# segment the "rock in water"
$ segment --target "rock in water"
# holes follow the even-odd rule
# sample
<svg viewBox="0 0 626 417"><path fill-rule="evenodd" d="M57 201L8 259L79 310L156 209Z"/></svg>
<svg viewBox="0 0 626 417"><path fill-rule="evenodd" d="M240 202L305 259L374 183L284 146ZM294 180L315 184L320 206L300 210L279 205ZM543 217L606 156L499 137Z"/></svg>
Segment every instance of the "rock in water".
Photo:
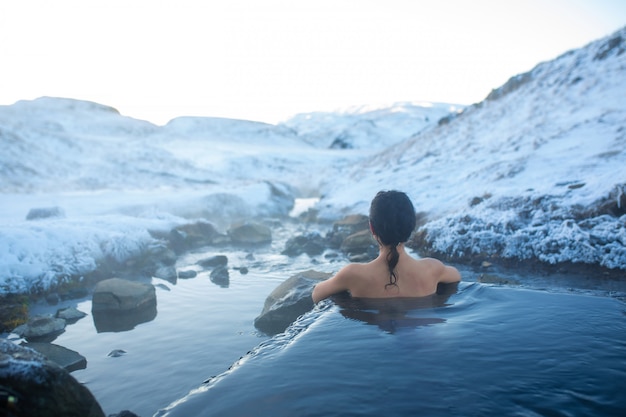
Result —
<svg viewBox="0 0 626 417"><path fill-rule="evenodd" d="M93 292L92 309L94 323L98 332L114 332L130 330L139 324L153 320L156 316L156 292L153 285L129 281L117 278L113 278L99 282Z"/></svg>
<svg viewBox="0 0 626 417"><path fill-rule="evenodd" d="M228 232L229 235L233 243L242 244L259 244L270 243L272 239L271 230L270 228L258 223L244 222L232 225Z"/></svg>
<svg viewBox="0 0 626 417"><path fill-rule="evenodd" d="M87 367L87 362L85 357L74 351L58 345L50 343L28 343L22 345L22 346L35 350L43 355L48 359L70 372L77 370L84 369Z"/></svg>
<svg viewBox="0 0 626 417"><path fill-rule="evenodd" d="M35 316L30 318L26 324L17 327L13 332L30 341L44 341L48 342L54 340L58 335L64 331L66 324L66 320L59 318L54 318L50 316Z"/></svg>
<svg viewBox="0 0 626 417"><path fill-rule="evenodd" d="M255 327L267 334L272 335L282 332L301 315L313 308L314 304L311 297L313 288L317 283L330 277L332 274L309 270L300 273L291 277L279 285L267 298L262 313L254 320Z"/></svg>
<svg viewBox="0 0 626 417"><path fill-rule="evenodd" d="M4 339L0 339L0 390L6 397L0 405L0 413L7 416L68 417L105 417L104 413L94 397L86 387L78 382L64 369L34 350L16 345Z"/></svg>

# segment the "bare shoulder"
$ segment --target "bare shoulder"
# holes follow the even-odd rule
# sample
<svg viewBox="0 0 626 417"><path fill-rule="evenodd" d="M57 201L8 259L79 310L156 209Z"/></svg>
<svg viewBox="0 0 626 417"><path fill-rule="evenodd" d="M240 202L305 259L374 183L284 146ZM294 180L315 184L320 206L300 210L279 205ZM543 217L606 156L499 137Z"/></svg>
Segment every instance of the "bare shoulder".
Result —
<svg viewBox="0 0 626 417"><path fill-rule="evenodd" d="M451 266L448 266L439 260L432 258L425 258L418 261L427 269L429 275L436 279L438 282L447 283L459 282L461 278L460 274L457 269Z"/></svg>

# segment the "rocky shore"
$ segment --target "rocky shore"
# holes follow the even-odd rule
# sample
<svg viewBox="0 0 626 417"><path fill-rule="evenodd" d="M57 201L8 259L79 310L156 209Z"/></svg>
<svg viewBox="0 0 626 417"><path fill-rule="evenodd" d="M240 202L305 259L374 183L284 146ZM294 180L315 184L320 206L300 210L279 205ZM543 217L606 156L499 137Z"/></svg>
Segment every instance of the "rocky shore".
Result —
<svg viewBox="0 0 626 417"><path fill-rule="evenodd" d="M272 222L250 221L233 224L226 233L220 233L214 225L204 220L172 228L168 233L152 233L156 243L137 256L123 262L107 259L89 276L77 277L45 294L4 296L0 310L1 332L13 333L13 340L21 340L21 347L7 339L0 339L0 386L14 387L13 398L20 401L22 409L29 409L30 385L43 378L50 385L48 392L55 393L51 401L67 397L68 409L81 410L77 415L101 416L102 412L88 390L76 382L69 373L87 366L86 359L78 353L51 342L69 326L87 314L72 308L61 308L53 315L29 316L28 304L36 298L44 299L51 307L64 300L91 297L94 323L98 331L123 331L133 329L136 325L153 320L156 315L157 305L154 285L149 282L153 276L175 284L180 279L189 279L196 276L196 270L177 270L176 265L177 258L189 251L205 247L223 248L244 247L253 253L254 248L272 242ZM367 215L350 215L332 224L324 236L316 232L308 232L293 236L286 241L282 254L293 257L305 254L309 256L343 257L352 262L366 262L378 256L377 246L370 233ZM272 335L282 332L298 317L312 308L311 291L316 282L328 278L330 274L309 270L292 276L276 288L267 298L263 309L254 322L255 327L264 334ZM217 285L228 286L231 272L248 273L245 265L231 266L227 255L217 255L197 261L202 270L210 271L210 279ZM468 264L482 270L479 281L495 283L514 283L486 270L499 261L493 257L476 257L465 260ZM433 253L424 242L423 235L418 231L408 244L412 249L451 260L445 254ZM568 268L580 270L580 265L566 265L551 266L552 271L567 272ZM621 276L624 272L601 269L602 276ZM526 263L525 267L543 268L548 274L551 269L539 263ZM311 213L305 213L300 221L312 218ZM25 369L24 360L30 364L28 372L21 372ZM130 417L132 413L125 410L122 415ZM59 397L58 391L70 392ZM596 274L600 270L596 267L590 266ZM31 415L59 415L36 413Z"/></svg>

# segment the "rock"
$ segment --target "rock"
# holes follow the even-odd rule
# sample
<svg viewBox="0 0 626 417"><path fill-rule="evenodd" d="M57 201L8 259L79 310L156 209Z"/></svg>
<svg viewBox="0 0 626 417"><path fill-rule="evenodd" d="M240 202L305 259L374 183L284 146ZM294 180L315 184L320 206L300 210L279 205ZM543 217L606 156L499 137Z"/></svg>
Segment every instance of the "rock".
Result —
<svg viewBox="0 0 626 417"><path fill-rule="evenodd" d="M149 284L134 282L117 278L112 278L99 282L96 286L93 293L92 306L92 311L110 311L115 312L133 310L156 302L155 288Z"/></svg>
<svg viewBox="0 0 626 417"><path fill-rule="evenodd" d="M92 308L94 323L98 332L116 332L130 330L139 324L153 320L157 316L156 303L156 292L153 285L129 281L117 278L112 278L98 283L93 293Z"/></svg>
<svg viewBox="0 0 626 417"><path fill-rule="evenodd" d="M30 341L53 341L58 335L64 331L66 325L66 321L60 318L56 318L49 316L34 316L29 319L27 323L17 327L13 332Z"/></svg>
<svg viewBox="0 0 626 417"><path fill-rule="evenodd" d="M372 249L376 250L377 246L376 242L373 238L369 230L362 230L346 237L341 245L341 250L346 253L351 254L360 253L366 253L372 250Z"/></svg>
<svg viewBox="0 0 626 417"><path fill-rule="evenodd" d="M313 308L314 304L311 297L313 288L317 283L333 275L312 270L308 270L295 275L291 277L282 283L276 288L272 292L266 299L264 307L261 313L254 321L255 327L261 331L269 335L273 335L282 332L301 315Z"/></svg>
<svg viewBox="0 0 626 417"><path fill-rule="evenodd" d="M234 224L228 231L228 234L233 242L239 244L259 244L270 243L272 240L271 229L268 227L258 223L244 222Z"/></svg>
<svg viewBox="0 0 626 417"><path fill-rule="evenodd" d="M228 287L229 283L229 273L227 267L222 264L211 271L210 276L210 280L214 283L222 287Z"/></svg>
<svg viewBox="0 0 626 417"><path fill-rule="evenodd" d="M88 314L80 311L73 307L70 307L58 310L55 317L63 319L69 324L73 323L86 316Z"/></svg>
<svg viewBox="0 0 626 417"><path fill-rule="evenodd" d="M121 349L114 349L106 356L111 357L119 357L125 355L127 352L125 350Z"/></svg>
<svg viewBox="0 0 626 417"><path fill-rule="evenodd" d="M178 271L178 278L181 279L188 279L193 278L197 276L197 272L194 270L186 270L184 271Z"/></svg>
<svg viewBox="0 0 626 417"><path fill-rule="evenodd" d="M197 263L203 267L208 268L219 266L225 266L228 264L228 260L227 256L223 255L218 255L198 261Z"/></svg>
<svg viewBox="0 0 626 417"><path fill-rule="evenodd" d="M56 207L38 208L34 208L30 209L26 217L26 220L34 220L50 218L63 218L66 216L62 208L54 206Z"/></svg>
<svg viewBox="0 0 626 417"><path fill-rule="evenodd" d="M177 282L178 275L176 270L174 266L170 265L164 266L158 268L155 272L153 276L157 278L163 279L173 284Z"/></svg>
<svg viewBox="0 0 626 417"><path fill-rule="evenodd" d="M326 242L319 233L314 232L296 236L287 240L283 254L293 257L305 253L310 256L314 256L322 254L326 247Z"/></svg>
<svg viewBox="0 0 626 417"><path fill-rule="evenodd" d="M228 240L227 236L220 234L212 223L202 221L178 226L171 231L169 237L170 245L175 252L180 254L190 249L195 248L222 243Z"/></svg>
<svg viewBox="0 0 626 417"><path fill-rule="evenodd" d="M87 366L86 358L74 351L58 345L50 343L27 343L21 345L23 346L35 350L43 355L48 359L54 362L69 372L81 369L85 369Z"/></svg>
<svg viewBox="0 0 626 417"><path fill-rule="evenodd" d="M8 395L2 400L1 409L7 416L68 417L104 417L104 413L94 397L86 387L78 382L64 369L41 354L33 350L13 344L5 339L0 339L0 386Z"/></svg>
<svg viewBox="0 0 626 417"><path fill-rule="evenodd" d="M334 223L332 231L327 234L327 239L330 247L337 249L339 248L346 237L360 231L369 230L369 217L364 215L356 214L347 216L341 220Z"/></svg>

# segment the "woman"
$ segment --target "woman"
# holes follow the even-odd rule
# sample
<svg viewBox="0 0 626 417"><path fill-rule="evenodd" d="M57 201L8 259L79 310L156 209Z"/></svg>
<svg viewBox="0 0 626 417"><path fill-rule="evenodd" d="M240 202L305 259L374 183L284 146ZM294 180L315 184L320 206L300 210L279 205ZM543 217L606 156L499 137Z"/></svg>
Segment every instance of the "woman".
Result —
<svg viewBox="0 0 626 417"><path fill-rule="evenodd" d="M436 293L438 284L459 282L461 278L457 269L431 258L417 260L406 253L404 243L408 240L416 225L415 211L411 201L405 193L397 191L380 191L372 201L370 208L370 229L379 246L379 256L374 260L366 264L350 264L341 269L334 277L315 285L312 296L315 303L337 293L348 291L352 297L367 298L417 297L427 296Z"/></svg>

